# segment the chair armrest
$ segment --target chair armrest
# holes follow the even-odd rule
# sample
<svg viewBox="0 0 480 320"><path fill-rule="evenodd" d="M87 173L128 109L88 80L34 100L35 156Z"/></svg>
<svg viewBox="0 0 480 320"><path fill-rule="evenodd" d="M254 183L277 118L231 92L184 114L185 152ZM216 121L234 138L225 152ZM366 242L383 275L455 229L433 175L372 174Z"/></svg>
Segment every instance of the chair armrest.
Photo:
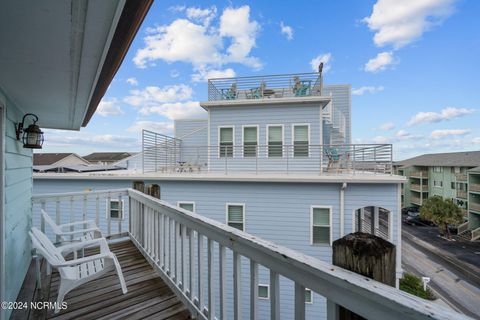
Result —
<svg viewBox="0 0 480 320"><path fill-rule="evenodd" d="M83 229L80 229L72 231L68 231L62 232L57 235L62 236L68 236L73 235L71 236L78 234L83 234L95 231L99 231L101 230L97 227L93 228Z"/></svg>
<svg viewBox="0 0 480 320"><path fill-rule="evenodd" d="M85 224L89 227L87 228L92 228L97 227L95 221L93 220L87 220L83 221L80 221L69 223L64 224L57 226L62 229L63 228L80 225L85 225Z"/></svg>
<svg viewBox="0 0 480 320"><path fill-rule="evenodd" d="M58 267L56 268L63 267L69 267L78 265L84 263L97 260L104 258L113 258L114 254L110 252L108 253L103 253L95 255L85 257L74 260L72 260L66 261L56 265L51 265L54 267Z"/></svg>
<svg viewBox="0 0 480 320"><path fill-rule="evenodd" d="M88 247L100 247L100 252L102 253L106 253L110 252L110 250L107 243L105 238L98 238L96 239L95 239L68 244L58 247L59 250L62 254L66 252L70 252L75 250L79 250Z"/></svg>

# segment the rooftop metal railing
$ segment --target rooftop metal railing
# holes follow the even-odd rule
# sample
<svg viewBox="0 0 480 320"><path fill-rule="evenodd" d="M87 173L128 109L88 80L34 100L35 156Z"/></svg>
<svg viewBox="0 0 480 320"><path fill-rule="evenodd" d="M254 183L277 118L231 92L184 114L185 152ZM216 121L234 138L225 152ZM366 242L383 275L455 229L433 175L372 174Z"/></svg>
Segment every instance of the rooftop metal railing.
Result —
<svg viewBox="0 0 480 320"><path fill-rule="evenodd" d="M208 101L229 100L252 99L263 99L293 97L318 96L322 95L322 78L320 73L299 73L295 74L287 74L228 78L221 78L209 79L208 84Z"/></svg>
<svg viewBox="0 0 480 320"><path fill-rule="evenodd" d="M167 158L178 159L176 163L172 162L164 163L160 162L151 166L161 173L222 173L226 174L243 173L260 174L264 173L281 174L309 173L324 174L354 174L362 172L377 174L392 174L392 144L357 144L325 145L308 145L304 144L284 145L279 144L261 145L232 145L224 144L220 146L181 146L179 154Z"/></svg>
<svg viewBox="0 0 480 320"><path fill-rule="evenodd" d="M142 130L142 162L143 172L155 172L160 171L160 168L174 166L180 159L181 140L176 138L154 132L147 130Z"/></svg>

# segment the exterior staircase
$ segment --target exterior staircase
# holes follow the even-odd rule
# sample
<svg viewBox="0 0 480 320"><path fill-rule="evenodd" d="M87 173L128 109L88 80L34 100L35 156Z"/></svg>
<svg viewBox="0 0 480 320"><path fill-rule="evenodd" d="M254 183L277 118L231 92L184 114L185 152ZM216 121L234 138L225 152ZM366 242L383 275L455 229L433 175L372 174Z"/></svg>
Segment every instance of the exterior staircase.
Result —
<svg viewBox="0 0 480 320"><path fill-rule="evenodd" d="M473 230L468 229L468 221L464 223L459 225L457 231L457 235L453 237L457 240L466 241L480 241L480 227Z"/></svg>

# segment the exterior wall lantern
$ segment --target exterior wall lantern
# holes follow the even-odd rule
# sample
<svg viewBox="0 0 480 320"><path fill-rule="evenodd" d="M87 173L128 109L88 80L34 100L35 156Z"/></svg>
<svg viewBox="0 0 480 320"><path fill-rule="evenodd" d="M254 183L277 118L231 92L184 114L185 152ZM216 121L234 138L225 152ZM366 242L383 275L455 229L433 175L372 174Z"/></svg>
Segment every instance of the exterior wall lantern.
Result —
<svg viewBox="0 0 480 320"><path fill-rule="evenodd" d="M36 115L29 113L23 116L22 122L16 125L16 136L17 140L22 140L24 148L37 149L41 149L44 141L43 133L37 124L38 118ZM31 124L24 130L26 116L30 116L34 119L32 124Z"/></svg>

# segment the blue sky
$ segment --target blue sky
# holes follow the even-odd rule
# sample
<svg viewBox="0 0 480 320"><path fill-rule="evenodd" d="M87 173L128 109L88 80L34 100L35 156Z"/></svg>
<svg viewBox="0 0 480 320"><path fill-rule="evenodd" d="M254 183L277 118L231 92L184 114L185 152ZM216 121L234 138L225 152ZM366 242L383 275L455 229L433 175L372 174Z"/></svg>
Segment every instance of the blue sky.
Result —
<svg viewBox="0 0 480 320"><path fill-rule="evenodd" d="M380 0L374 1L277 1L273 6L271 1L183 1L155 1L121 67L89 125L78 132L46 131L43 152L75 152L82 155L95 151L140 151L141 128L172 134L173 119L206 116L197 103L208 98L205 78L219 76L238 76L285 73L308 72L322 60L326 66L325 83L350 83L352 87L352 141L359 143L393 143L396 160L424 153L480 149L480 19L480 1L452 0Z"/></svg>

